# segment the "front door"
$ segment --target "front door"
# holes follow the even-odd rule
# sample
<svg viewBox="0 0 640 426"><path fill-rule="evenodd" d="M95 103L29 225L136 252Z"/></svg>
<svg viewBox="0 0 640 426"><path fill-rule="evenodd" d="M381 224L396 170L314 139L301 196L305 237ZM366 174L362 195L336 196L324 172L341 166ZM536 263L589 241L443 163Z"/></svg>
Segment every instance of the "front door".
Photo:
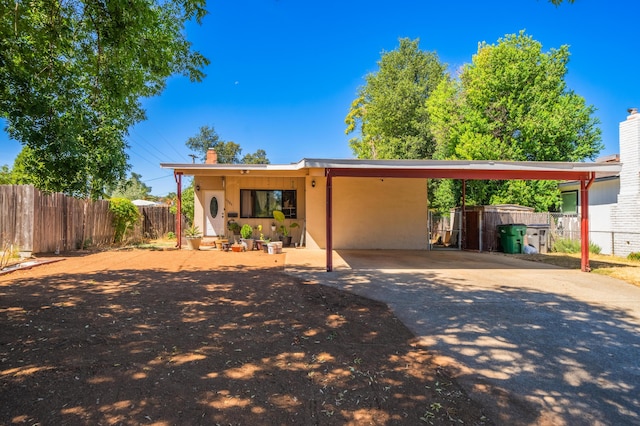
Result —
<svg viewBox="0 0 640 426"><path fill-rule="evenodd" d="M224 213L224 191L205 191L204 209L205 211L205 225L204 236L224 236L225 232Z"/></svg>

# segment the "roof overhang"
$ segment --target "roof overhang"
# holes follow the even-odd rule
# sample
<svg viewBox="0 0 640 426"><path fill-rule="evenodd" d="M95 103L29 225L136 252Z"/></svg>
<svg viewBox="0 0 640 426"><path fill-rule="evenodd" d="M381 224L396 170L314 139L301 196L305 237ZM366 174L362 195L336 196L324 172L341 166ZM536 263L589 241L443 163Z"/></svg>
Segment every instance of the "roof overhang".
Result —
<svg viewBox="0 0 640 426"><path fill-rule="evenodd" d="M184 175L217 176L236 174L269 175L306 175L309 169L324 169L327 176L340 177L417 178L444 178L486 180L581 180L593 179L599 173L619 173L622 165L618 163L531 162L474 160L370 160L348 159L304 159L296 163L286 164L190 164L162 163L160 167L171 169Z"/></svg>

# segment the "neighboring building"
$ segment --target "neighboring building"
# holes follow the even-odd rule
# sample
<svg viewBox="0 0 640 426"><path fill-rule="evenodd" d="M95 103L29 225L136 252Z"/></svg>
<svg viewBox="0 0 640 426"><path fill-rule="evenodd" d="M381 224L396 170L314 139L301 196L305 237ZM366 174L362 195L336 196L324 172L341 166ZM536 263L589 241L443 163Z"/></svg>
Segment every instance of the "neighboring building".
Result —
<svg viewBox="0 0 640 426"><path fill-rule="evenodd" d="M638 227L640 220L640 114L632 107L626 120L620 123L619 130L620 154L604 157L597 160L597 164L621 164L620 172L598 172L589 192L590 241L601 247L603 254L614 254L618 256L626 256L632 252L640 252L640 231ZM580 181L567 181L559 185L562 194L563 206L562 210L565 215L563 226L568 235L580 236L579 208L581 200L580 195ZM573 220L570 215L576 215Z"/></svg>

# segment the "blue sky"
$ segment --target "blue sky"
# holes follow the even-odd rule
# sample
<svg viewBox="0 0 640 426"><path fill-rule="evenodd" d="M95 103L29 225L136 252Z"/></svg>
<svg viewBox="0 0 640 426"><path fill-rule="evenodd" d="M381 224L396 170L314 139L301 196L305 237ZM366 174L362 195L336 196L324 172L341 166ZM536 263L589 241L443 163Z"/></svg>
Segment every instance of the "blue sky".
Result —
<svg viewBox="0 0 640 426"><path fill-rule="evenodd" d="M240 143L244 154L264 149L272 163L292 163L304 158L352 158L343 121L365 75L375 71L382 52L394 50L400 38L420 39L420 49L436 52L452 72L472 60L480 41L496 44L499 38L523 30L542 44L544 52L568 44L571 55L566 80L568 87L596 108L605 147L601 155L618 153L618 124L626 118L628 107L640 107L638 16L640 12L640 1L576 0L574 4L551 5L547 0L438 1L434 0L358 1L338 0L208 0L209 13L201 26L188 25L187 35L197 49L211 60L203 83L191 83L184 77L171 77L162 96L144 100L148 119L131 129L128 152L133 171L140 174L154 195L163 195L176 190L172 172L158 167L161 162L191 163L185 141L205 125L213 126L223 140ZM0 164L12 164L21 146L0 132Z"/></svg>

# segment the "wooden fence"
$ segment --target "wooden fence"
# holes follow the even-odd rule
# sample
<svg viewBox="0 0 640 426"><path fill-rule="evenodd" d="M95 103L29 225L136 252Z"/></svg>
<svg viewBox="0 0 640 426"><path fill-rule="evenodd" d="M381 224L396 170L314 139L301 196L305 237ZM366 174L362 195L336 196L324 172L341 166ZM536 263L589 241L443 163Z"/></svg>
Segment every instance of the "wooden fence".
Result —
<svg viewBox="0 0 640 426"><path fill-rule="evenodd" d="M540 213L536 212L484 212L483 216L482 251L494 251L498 250L499 241L499 235L497 231L498 225L509 224L540 225L549 225L551 232L554 228L553 222L549 213L545 212Z"/></svg>
<svg viewBox="0 0 640 426"><path fill-rule="evenodd" d="M94 201L70 197L60 193L46 194L30 185L0 185L0 243L11 245L24 253L38 253L57 252L78 250L88 246L105 246L113 243L114 230L108 201L102 200ZM175 233L175 215L171 214L168 206L148 207L139 207L142 219L127 235L127 241L141 241L147 238L157 238L171 231Z"/></svg>

